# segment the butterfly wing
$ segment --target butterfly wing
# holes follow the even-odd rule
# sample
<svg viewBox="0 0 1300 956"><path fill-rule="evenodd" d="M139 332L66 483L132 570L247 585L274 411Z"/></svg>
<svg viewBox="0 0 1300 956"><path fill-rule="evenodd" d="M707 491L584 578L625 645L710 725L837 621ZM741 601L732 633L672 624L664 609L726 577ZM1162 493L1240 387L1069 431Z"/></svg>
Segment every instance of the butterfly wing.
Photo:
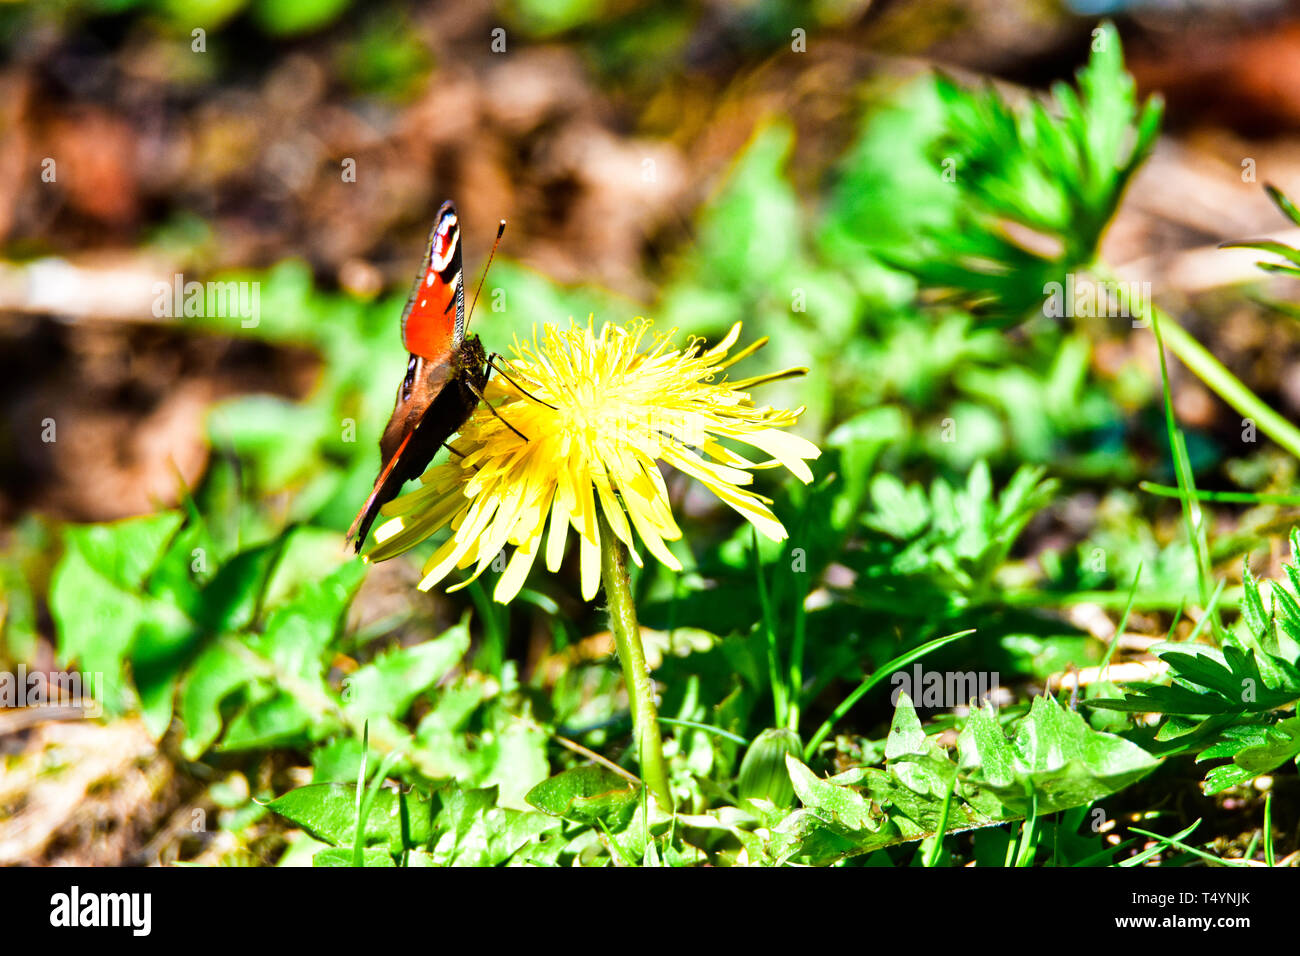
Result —
<svg viewBox="0 0 1300 956"><path fill-rule="evenodd" d="M352 522L345 539L345 545L355 537L355 550L359 553L361 548L381 506L396 495L396 490L389 491L393 481L393 473L403 452L414 434L413 430L404 437L396 454L382 467L370 494Z"/></svg>
<svg viewBox="0 0 1300 956"><path fill-rule="evenodd" d="M419 476L445 440L462 425L469 411L461 412L462 398L448 393L459 392L458 387L446 388L455 375L456 353L464 339L464 299L459 220L454 202L446 201L440 209L429 238L422 264L403 313L401 326L404 345L411 354L404 381L398 390L394 409L380 442L382 466L371 492L349 528L348 540L355 538L359 550L381 506L396 496L405 482Z"/></svg>
<svg viewBox="0 0 1300 956"><path fill-rule="evenodd" d="M410 353L436 364L444 363L464 338L465 314L459 219L454 203L448 200L441 207L429 238L421 268L407 302L402 319L402 333L404 345Z"/></svg>
<svg viewBox="0 0 1300 956"><path fill-rule="evenodd" d="M394 410L380 439L381 467L370 494L355 518L348 532L346 541L356 536L356 549L359 550L381 506L396 496L406 481L419 475L437 450L437 443L426 450L423 442L416 440L419 429L425 418L434 408L438 395L443 392L451 374L450 361L433 367L425 359L412 355L408 363L407 373L398 391Z"/></svg>
<svg viewBox="0 0 1300 956"><path fill-rule="evenodd" d="M458 351L449 365L435 367L417 381L416 391L425 390L427 397L422 408L417 413L414 403L403 403L403 391L399 389L398 404L381 441L381 452L385 462L370 494L348 530L348 541L356 536L355 547L358 553L381 507L396 496L407 481L418 478L444 443L462 427L473 411L486 384L486 359L477 338L470 338L466 347ZM412 366L424 373L424 360L415 359Z"/></svg>

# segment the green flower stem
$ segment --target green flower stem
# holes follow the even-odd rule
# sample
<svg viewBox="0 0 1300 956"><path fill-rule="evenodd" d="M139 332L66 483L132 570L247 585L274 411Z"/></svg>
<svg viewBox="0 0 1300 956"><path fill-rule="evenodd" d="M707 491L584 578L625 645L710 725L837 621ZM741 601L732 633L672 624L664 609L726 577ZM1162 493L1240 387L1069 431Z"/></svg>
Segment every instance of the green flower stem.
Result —
<svg viewBox="0 0 1300 956"><path fill-rule="evenodd" d="M603 513L597 507L598 527L600 537L602 578L608 604L609 621L627 686L641 776L662 809L672 812L673 804L655 704L653 683L647 666L633 599L625 546L615 537Z"/></svg>

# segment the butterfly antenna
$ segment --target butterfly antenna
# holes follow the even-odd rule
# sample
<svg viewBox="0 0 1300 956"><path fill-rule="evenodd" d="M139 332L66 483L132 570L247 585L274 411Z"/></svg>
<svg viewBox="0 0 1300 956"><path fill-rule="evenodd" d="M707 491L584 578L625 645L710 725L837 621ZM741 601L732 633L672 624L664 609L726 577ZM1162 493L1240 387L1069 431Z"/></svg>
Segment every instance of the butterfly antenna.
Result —
<svg viewBox="0 0 1300 956"><path fill-rule="evenodd" d="M487 274L500 242L506 226L506 220L502 219L499 223L497 235L487 261L482 272L475 294L465 321L465 327L467 328L485 281Z"/></svg>
<svg viewBox="0 0 1300 956"><path fill-rule="evenodd" d="M497 353L493 353L488 357L487 362L488 366L494 370L525 396L535 402L553 410L558 410L556 406L550 404L538 398L530 392L518 384L500 365L496 363L496 359L502 357Z"/></svg>

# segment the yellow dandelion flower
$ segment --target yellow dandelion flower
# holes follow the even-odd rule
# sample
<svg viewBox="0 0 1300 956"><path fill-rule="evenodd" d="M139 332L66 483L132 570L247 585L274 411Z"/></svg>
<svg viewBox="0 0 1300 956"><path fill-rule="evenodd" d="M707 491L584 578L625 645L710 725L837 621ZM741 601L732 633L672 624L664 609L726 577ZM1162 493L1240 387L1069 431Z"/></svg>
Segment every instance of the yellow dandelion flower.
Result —
<svg viewBox="0 0 1300 956"><path fill-rule="evenodd" d="M649 320L639 319L626 328L605 324L597 334L590 325L544 326L541 341L516 343L505 370L528 394L501 376L494 376L486 394L498 413L480 406L452 445L464 456L430 468L421 479L423 487L386 504L381 513L392 518L377 530L370 561L398 555L449 524L453 533L426 562L419 588L427 591L455 569L475 568L459 588L477 578L508 545L514 550L495 588L494 599L506 604L518 593L541 550L545 531L545 565L552 573L560 569L570 528L578 536L583 597L594 599L602 575L598 507L611 530L641 565L633 532L649 553L674 571L682 567L665 543L681 537L658 465L661 461L698 480L770 539L783 540L787 533L765 499L747 489L754 469L784 466L806 484L813 477L806 463L821 454L815 444L782 430L794 424L803 409L782 410L754 405L747 390L755 385L804 372L802 368L730 382L720 373L764 344L765 338L727 358L740 333L740 322L713 348L694 338L683 351L674 348L670 335L651 336ZM748 445L769 457L753 462L722 443L723 439Z"/></svg>

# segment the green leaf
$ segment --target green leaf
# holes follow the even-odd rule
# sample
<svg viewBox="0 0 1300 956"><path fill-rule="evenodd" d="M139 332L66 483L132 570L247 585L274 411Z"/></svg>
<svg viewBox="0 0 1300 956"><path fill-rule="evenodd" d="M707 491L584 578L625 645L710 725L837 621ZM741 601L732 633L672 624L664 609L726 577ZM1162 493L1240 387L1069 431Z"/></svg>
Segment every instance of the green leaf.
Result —
<svg viewBox="0 0 1300 956"><path fill-rule="evenodd" d="M147 615L147 601L122 589L92 567L80 550L74 546L69 548L53 573L50 588L50 611L58 633L58 651L61 661L77 661L82 670L101 675L105 706L111 713L124 711L132 702L122 665L134 641L137 630Z"/></svg>
<svg viewBox="0 0 1300 956"><path fill-rule="evenodd" d="M580 823L594 825L599 821L611 830L621 830L630 819L640 797L641 788L632 786L625 778L600 765L589 765L571 769L546 779L531 789L525 797L528 804L545 813Z"/></svg>
<svg viewBox="0 0 1300 956"><path fill-rule="evenodd" d="M475 755L478 766L476 781L486 787L495 787L498 793L497 803L502 807L524 810L529 806L528 795L534 787L546 780L550 769L546 754L547 732L529 719L511 719L504 727L490 737Z"/></svg>
<svg viewBox="0 0 1300 956"><path fill-rule="evenodd" d="M310 784L291 791L266 804L274 811L300 827L313 837L342 849L350 861L356 826L356 785L343 783ZM398 854L403 850L399 798L395 791L385 787L377 791L365 827L364 846L383 845L388 853ZM412 845L424 845L433 835L431 800L417 790L406 795Z"/></svg>
<svg viewBox="0 0 1300 956"><path fill-rule="evenodd" d="M1211 796L1233 787L1247 783L1257 776L1255 772L1241 767L1232 762L1212 768L1207 774L1203 784L1204 791L1207 796Z"/></svg>
<svg viewBox="0 0 1300 956"><path fill-rule="evenodd" d="M1296 225L1300 225L1300 211L1283 192L1271 184L1265 184L1264 188L1269 197L1282 212Z"/></svg>
<svg viewBox="0 0 1300 956"><path fill-rule="evenodd" d="M317 867L352 867L354 863L353 851L349 849L331 847L316 852L312 858L312 866ZM367 847L362 850L362 866L367 867L397 867L394 857L387 849L378 847Z"/></svg>
<svg viewBox="0 0 1300 956"><path fill-rule="evenodd" d="M282 548L282 539L277 540L240 552L218 570L211 580L202 590L198 620L213 633L233 632L247 627L254 621L269 575Z"/></svg>
<svg viewBox="0 0 1300 956"><path fill-rule="evenodd" d="M370 663L360 668L345 680L343 694L344 706L355 726L377 718L401 719L417 696L441 680L462 658L469 646L470 638L467 618L432 641L408 647L399 647L380 655Z"/></svg>
<svg viewBox="0 0 1300 956"><path fill-rule="evenodd" d="M744 755L738 774L736 788L737 795L742 801L763 798L779 808L790 807L795 794L784 760L786 755L802 756L802 746L798 734L787 728L771 728L763 731L750 744Z"/></svg>
<svg viewBox="0 0 1300 956"><path fill-rule="evenodd" d="M365 572L365 565L348 557L342 549L336 532L320 527L293 527L282 534L283 547L279 558L275 563L265 587L264 607L270 608L279 607L297 598L319 582L323 575L341 575L338 580L358 582Z"/></svg>
<svg viewBox="0 0 1300 956"><path fill-rule="evenodd" d="M889 772L910 791L916 794L942 801L951 787L957 767L949 758L945 750L927 738L908 694L900 694L885 746L885 755Z"/></svg>
<svg viewBox="0 0 1300 956"><path fill-rule="evenodd" d="M318 683L323 673L322 656L341 624L341 619L365 573L365 566L358 560L342 565L319 582L304 586L296 598L275 610L269 617L263 633L249 635L248 644L255 652L269 660L280 673Z"/></svg>
<svg viewBox="0 0 1300 956"><path fill-rule="evenodd" d="M1008 762L1002 749L992 742L988 721L993 719L991 705L985 704L986 717L979 736L971 725L979 726L973 718L959 738L963 767L970 767L972 779L990 789L1005 805L1020 813L1028 813L1032 806L1040 815L1081 805L1121 789L1148 774L1160 761L1136 745L1118 736L1093 730L1080 715L1061 706L1053 697L1036 697L1027 716L1020 721L1011 740L1012 759ZM984 762L981 747L991 747L995 758Z"/></svg>
<svg viewBox="0 0 1300 956"><path fill-rule="evenodd" d="M248 653L234 644L223 641L205 649L194 662L184 680L181 692L180 714L185 733L180 744L182 755L191 760L198 760L216 740L222 730L221 704L229 695L257 678L258 670Z"/></svg>
<svg viewBox="0 0 1300 956"><path fill-rule="evenodd" d="M1233 756L1233 762L1243 770L1256 775L1270 772L1300 754L1300 718L1292 717L1281 721L1267 731L1266 742L1243 748Z"/></svg>
<svg viewBox="0 0 1300 956"><path fill-rule="evenodd" d="M494 830L503 825L505 811L495 807L497 794L494 787L475 789L453 789L442 792L443 806L437 815L435 829L439 836L432 850L432 859L435 865L452 866L476 866L495 865L511 852L492 839Z"/></svg>
<svg viewBox="0 0 1300 956"><path fill-rule="evenodd" d="M182 515L169 512L157 515L105 524L69 527L65 534L66 551L53 572L50 588L50 610L58 632L60 659L78 661L83 670L100 675L105 704L110 712L120 712L129 706L132 699L122 666L143 627L147 629L155 649L174 640L182 640L187 631L187 621L174 605L143 595L147 579L181 525ZM165 691L156 680L150 685L152 723L165 722Z"/></svg>
<svg viewBox="0 0 1300 956"><path fill-rule="evenodd" d="M1012 104L991 85L970 91L941 76L932 83L941 116L937 134L925 128L903 128L914 144L920 140L928 162L921 166L933 180L928 192L917 193L928 205L926 219L910 209L892 215L888 208L868 222L871 228L891 233L879 219L899 219L912 225L910 237L882 254L890 263L913 272L923 284L942 289L977 313L997 322L1020 321L1042 311L1049 284L1088 266L1133 174L1153 148L1161 116L1160 102L1150 99L1139 112L1133 80L1124 72L1118 34L1108 23L1097 36L1091 61L1078 75L1078 92L1061 82L1053 86L1051 103ZM891 198L900 194L890 187L911 173L886 170L866 188ZM947 186L946 197L935 185Z"/></svg>
<svg viewBox="0 0 1300 956"><path fill-rule="evenodd" d="M138 628L131 654L133 675L146 727L155 738L161 738L171 723L175 689L182 673L201 637L201 631L173 605L154 601L151 611Z"/></svg>
<svg viewBox="0 0 1300 956"><path fill-rule="evenodd" d="M333 723L323 724L314 713L306 708L293 696L268 690L269 695L251 702L231 720L217 748L221 751L234 751L298 745L306 742L312 732L327 733L336 729ZM323 695L324 687L323 683L317 690Z"/></svg>
<svg viewBox="0 0 1300 956"><path fill-rule="evenodd" d="M112 584L125 590L140 591L146 578L159 561L167 545L182 524L183 516L177 512L163 512L155 515L102 524L67 527L65 538L67 549L79 553L87 565Z"/></svg>
<svg viewBox="0 0 1300 956"><path fill-rule="evenodd" d="M883 821L881 813L873 813L870 801L849 787L819 778L805 764L788 754L784 760L796 793L804 807L825 823L846 834L878 831Z"/></svg>

